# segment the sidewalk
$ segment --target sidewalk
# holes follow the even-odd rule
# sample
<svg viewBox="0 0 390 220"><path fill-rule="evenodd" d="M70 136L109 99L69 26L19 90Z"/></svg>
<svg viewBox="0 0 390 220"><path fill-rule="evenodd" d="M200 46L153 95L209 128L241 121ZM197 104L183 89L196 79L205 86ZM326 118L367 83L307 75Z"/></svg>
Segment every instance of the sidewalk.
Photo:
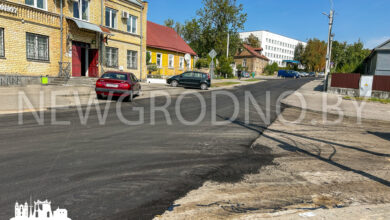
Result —
<svg viewBox="0 0 390 220"><path fill-rule="evenodd" d="M292 95L283 100L282 103L288 106L302 108L302 104L297 94L301 94L306 102L307 106L305 109L318 112L326 112L336 114L338 115L340 110L344 116L354 117L358 117L359 113L358 109L361 108L361 116L366 119L381 120L390 121L390 104L385 104L374 102L367 102L348 100L343 99L343 96L332 94L322 92L323 84L323 80L315 80L305 85L298 90Z"/></svg>

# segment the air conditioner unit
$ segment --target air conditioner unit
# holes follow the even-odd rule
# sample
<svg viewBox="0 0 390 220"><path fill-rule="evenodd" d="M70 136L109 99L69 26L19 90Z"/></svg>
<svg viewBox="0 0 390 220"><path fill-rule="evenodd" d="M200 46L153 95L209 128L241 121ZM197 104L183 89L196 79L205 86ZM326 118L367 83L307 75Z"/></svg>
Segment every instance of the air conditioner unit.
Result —
<svg viewBox="0 0 390 220"><path fill-rule="evenodd" d="M122 18L127 19L129 18L129 13L125 11L123 11L122 14Z"/></svg>

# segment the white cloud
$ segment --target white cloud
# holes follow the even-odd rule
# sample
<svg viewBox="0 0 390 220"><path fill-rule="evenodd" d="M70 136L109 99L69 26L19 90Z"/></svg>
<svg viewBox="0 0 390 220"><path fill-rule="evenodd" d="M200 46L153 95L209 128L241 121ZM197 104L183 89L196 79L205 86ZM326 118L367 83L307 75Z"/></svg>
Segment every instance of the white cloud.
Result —
<svg viewBox="0 0 390 220"><path fill-rule="evenodd" d="M369 40L368 39L365 43L365 47L371 49L375 48L376 47L390 39L390 36L382 36L384 37L373 38Z"/></svg>

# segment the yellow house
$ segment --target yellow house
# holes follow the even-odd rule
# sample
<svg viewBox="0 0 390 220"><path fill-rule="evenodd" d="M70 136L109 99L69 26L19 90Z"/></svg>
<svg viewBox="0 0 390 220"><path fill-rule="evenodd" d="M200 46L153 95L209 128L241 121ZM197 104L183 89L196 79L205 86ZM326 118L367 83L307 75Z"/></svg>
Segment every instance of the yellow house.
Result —
<svg viewBox="0 0 390 220"><path fill-rule="evenodd" d="M164 26L148 21L147 24L147 51L150 57L149 63L156 64L158 68L158 72L154 72L151 74L158 74L168 76L180 74L186 71L194 69L195 59L197 55L185 41L171 28Z"/></svg>
<svg viewBox="0 0 390 220"><path fill-rule="evenodd" d="M47 75L54 77L62 76L73 77L98 77L105 71L122 71L131 72L144 79L147 72L145 59L146 53L146 28L148 4L140 0L70 0L66 1L54 0L0 0L0 75L36 76Z"/></svg>

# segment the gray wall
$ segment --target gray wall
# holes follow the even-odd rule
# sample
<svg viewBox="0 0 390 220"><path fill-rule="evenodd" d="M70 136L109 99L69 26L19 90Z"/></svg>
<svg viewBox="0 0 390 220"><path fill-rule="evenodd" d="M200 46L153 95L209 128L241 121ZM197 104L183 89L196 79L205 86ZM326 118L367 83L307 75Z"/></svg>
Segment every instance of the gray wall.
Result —
<svg viewBox="0 0 390 220"><path fill-rule="evenodd" d="M386 75L390 76L390 51L378 51L377 56L378 54L377 63L376 61L376 66L375 75Z"/></svg>

